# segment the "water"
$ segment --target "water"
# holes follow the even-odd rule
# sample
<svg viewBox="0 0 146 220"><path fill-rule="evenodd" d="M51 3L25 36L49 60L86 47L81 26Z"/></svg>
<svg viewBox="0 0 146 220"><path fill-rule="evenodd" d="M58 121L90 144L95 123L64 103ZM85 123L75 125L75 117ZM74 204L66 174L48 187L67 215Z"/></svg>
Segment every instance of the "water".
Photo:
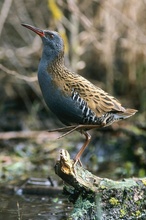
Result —
<svg viewBox="0 0 146 220"><path fill-rule="evenodd" d="M45 196L24 195L18 196L20 195L3 194L2 192L0 195L0 220L64 220L68 218L72 209L72 205L61 195L57 195L53 197Z"/></svg>

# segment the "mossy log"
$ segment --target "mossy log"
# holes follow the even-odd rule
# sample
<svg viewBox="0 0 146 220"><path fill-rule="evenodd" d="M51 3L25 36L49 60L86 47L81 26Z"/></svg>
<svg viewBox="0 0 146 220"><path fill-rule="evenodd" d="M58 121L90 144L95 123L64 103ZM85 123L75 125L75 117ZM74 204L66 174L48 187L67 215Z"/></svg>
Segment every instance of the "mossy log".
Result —
<svg viewBox="0 0 146 220"><path fill-rule="evenodd" d="M60 155L60 160L56 162L55 169L56 174L64 180L64 194L66 194L71 202L74 204L74 208L71 214L71 219L80 220L117 220L121 219L125 220L146 219L146 178L140 179L137 178L125 179L119 181L115 181L105 178L101 178L94 175L90 172L78 164L75 166L73 166L73 161L66 150L61 150Z"/></svg>

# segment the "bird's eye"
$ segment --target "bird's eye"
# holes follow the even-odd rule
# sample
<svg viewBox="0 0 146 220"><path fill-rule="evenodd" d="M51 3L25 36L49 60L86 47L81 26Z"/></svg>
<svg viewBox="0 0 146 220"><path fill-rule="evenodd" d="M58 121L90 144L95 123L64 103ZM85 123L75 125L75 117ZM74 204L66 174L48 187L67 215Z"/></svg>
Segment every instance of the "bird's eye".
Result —
<svg viewBox="0 0 146 220"><path fill-rule="evenodd" d="M55 38L54 37L54 34L50 33L46 33L46 37L47 37L51 39Z"/></svg>
<svg viewBox="0 0 146 220"><path fill-rule="evenodd" d="M49 34L50 38L54 38L54 35L53 34Z"/></svg>

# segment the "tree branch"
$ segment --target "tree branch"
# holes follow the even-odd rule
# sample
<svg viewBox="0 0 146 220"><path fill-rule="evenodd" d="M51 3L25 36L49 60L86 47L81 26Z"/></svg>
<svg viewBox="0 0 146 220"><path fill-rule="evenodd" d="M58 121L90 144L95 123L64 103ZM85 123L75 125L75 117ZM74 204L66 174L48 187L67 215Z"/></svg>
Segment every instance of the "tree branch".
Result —
<svg viewBox="0 0 146 220"><path fill-rule="evenodd" d="M59 176L65 181L64 192L68 197L69 195L69 200L74 203L74 208L71 216L73 219L80 220L91 219L99 220L115 219L113 220L126 219L145 219L144 216L146 217L146 178L142 179L134 178L128 179L124 179L119 181L115 181L105 178L101 178L94 175L79 165L77 164L74 168L74 161L70 157L66 150L61 150L60 156L60 160L56 162L55 169L55 173Z"/></svg>

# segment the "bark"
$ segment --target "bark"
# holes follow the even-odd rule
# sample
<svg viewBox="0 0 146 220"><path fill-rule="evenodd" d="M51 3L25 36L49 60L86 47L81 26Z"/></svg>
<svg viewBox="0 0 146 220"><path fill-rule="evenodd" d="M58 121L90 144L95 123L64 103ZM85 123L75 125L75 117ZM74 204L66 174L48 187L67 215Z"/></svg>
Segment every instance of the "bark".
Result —
<svg viewBox="0 0 146 220"><path fill-rule="evenodd" d="M146 178L140 179L137 178L125 179L119 181L115 181L105 178L101 178L94 175L90 172L78 164L74 166L74 161L70 157L66 150L61 150L60 156L60 160L56 163L55 167L55 171L57 175L63 179L65 183L64 186L64 193L74 205L74 208L71 214L71 219L80 220L94 220L117 220L121 219L125 220L146 219Z"/></svg>

